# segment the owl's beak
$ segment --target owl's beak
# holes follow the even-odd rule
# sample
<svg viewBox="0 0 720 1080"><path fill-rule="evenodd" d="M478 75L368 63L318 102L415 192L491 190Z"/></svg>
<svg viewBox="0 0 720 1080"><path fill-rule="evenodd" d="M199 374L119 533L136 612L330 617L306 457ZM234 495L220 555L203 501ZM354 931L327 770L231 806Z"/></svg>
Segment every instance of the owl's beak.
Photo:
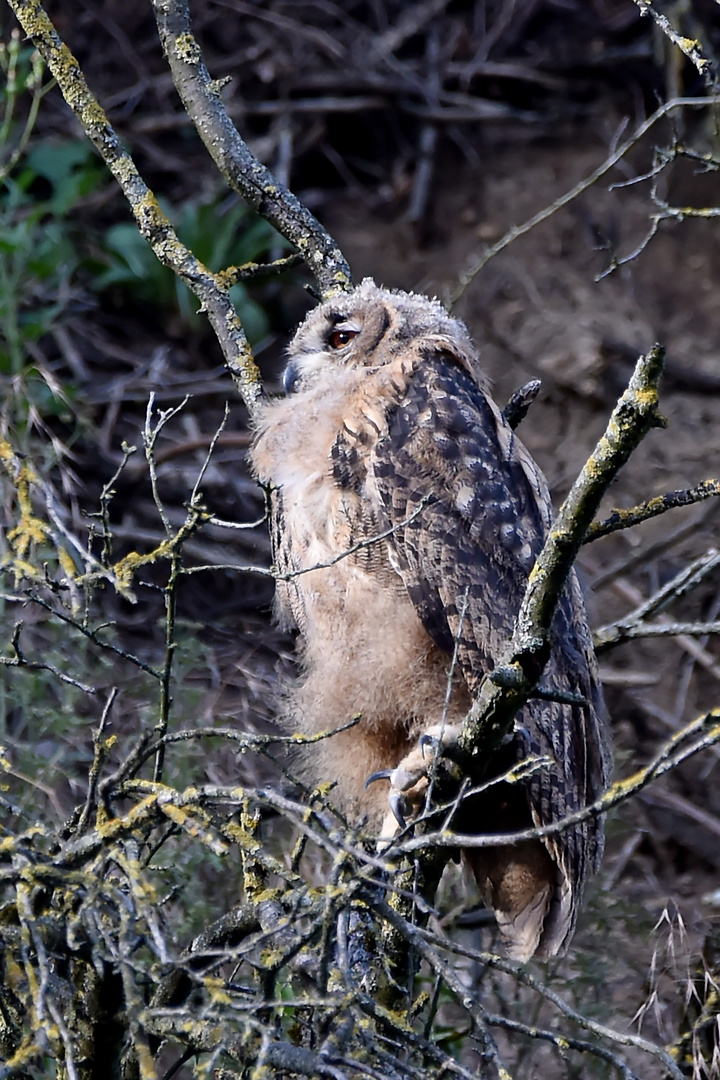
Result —
<svg viewBox="0 0 720 1080"><path fill-rule="evenodd" d="M287 365L283 373L282 379L282 383L285 394L288 395L292 393L299 378L299 372L295 363L291 360Z"/></svg>

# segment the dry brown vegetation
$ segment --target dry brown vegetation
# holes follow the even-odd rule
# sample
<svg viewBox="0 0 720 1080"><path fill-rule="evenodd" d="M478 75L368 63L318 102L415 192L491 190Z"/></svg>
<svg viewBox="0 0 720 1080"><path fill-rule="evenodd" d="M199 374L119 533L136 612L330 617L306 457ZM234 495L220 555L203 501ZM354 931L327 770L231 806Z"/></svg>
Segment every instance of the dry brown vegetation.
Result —
<svg viewBox="0 0 720 1080"><path fill-rule="evenodd" d="M224 365L241 338L218 344L195 304L133 236L127 204L94 160L59 92L19 86L13 119L3 129L2 163L18 148L0 203L3 547L0 838L0 1077L241 1077L686 1076L718 1076L720 814L717 627L720 611L715 497L684 507L585 545L580 553L614 726L618 777L638 776L638 790L611 812L607 853L567 959L523 968L494 954L494 931L451 862L437 896L422 896L411 836L400 869L389 869L332 811L332 791L304 792L272 721L283 681L293 677L292 644L269 620L272 583L262 497L246 474L247 416ZM231 78L221 97L250 147L321 220L355 274L452 298L480 346L501 404L528 378L542 377L543 389L523 423L523 437L546 471L558 505L596 443L640 353L659 340L668 352L659 405L669 425L647 436L605 498L598 516L720 476L720 401L716 71L720 10L711 0L645 4L632 0L310 3L207 0L193 10L193 28L213 79ZM215 273L234 263L285 261L292 247L229 192L180 106L149 3L113 1L48 12L150 188L163 200L184 241ZM274 390L285 335L307 307L308 272L293 258L280 275L245 280L232 297L270 391ZM14 21L35 4L13 0L0 19L8 50ZM17 146L34 95L40 106L26 146ZM30 49L17 62L27 80Z"/></svg>

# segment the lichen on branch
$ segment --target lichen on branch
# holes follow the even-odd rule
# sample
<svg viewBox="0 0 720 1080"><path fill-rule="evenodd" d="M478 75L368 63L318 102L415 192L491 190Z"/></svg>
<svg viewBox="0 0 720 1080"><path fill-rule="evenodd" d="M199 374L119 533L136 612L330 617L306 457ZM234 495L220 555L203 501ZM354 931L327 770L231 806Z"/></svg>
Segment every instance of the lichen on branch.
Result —
<svg viewBox="0 0 720 1080"><path fill-rule="evenodd" d="M211 272L179 239L172 223L160 207L156 198L141 176L132 158L122 144L100 104L89 88L76 58L60 38L39 0L8 0L17 18L54 76L67 103L72 109L86 134L119 184L130 205L137 226L159 260L171 269L196 295L211 324L220 344L228 368L251 414L262 393L260 377L251 349L229 295L229 284L219 275Z"/></svg>
<svg viewBox="0 0 720 1080"><path fill-rule="evenodd" d="M221 85L212 79L204 63L199 46L192 33L188 6L185 0L152 0L159 33L175 85L186 111L223 177L251 206L297 248L315 278L320 295L324 300L351 287L351 274L346 259L333 239L304 205L252 153L237 131L224 106L220 95Z"/></svg>
<svg viewBox="0 0 720 1080"><path fill-rule="evenodd" d="M658 386L664 363L664 351L657 344L646 355L639 358L629 384L612 413L605 431L572 487L555 520L530 576L511 641L497 665L493 678L486 678L464 723L460 742L463 750L476 757L497 745L508 731L517 712L528 699L540 676L549 651L549 634L556 607L585 536L607 488L647 432L666 423L658 410Z"/></svg>

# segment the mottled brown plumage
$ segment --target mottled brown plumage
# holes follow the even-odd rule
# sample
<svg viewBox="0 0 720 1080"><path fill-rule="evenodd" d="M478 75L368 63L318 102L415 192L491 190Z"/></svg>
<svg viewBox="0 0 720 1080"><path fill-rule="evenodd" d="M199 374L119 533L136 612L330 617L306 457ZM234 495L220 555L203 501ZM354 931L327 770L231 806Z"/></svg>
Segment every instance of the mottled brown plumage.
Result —
<svg viewBox="0 0 720 1080"><path fill-rule="evenodd" d="M277 606L281 619L300 628L303 672L289 703L290 723L305 733L338 727L360 712L360 725L313 746L307 755L306 770L314 781L336 780L345 810L380 833L388 834L387 794L378 783L366 791L364 782L374 771L393 770L392 786L418 795L424 763L416 745L423 732L441 733L444 747L452 742L482 678L493 666L509 638L528 577L551 521L551 505L544 478L495 405L466 330L436 302L409 293L384 291L368 280L355 290L321 305L306 318L291 343L285 379L289 396L263 405L253 452L255 473L272 489L272 535L277 569L284 574L309 571L277 582ZM553 647L542 685L579 695L584 706L533 700L519 714L514 743L499 756L495 772L530 753L547 760L523 785L499 784L465 811L465 831L500 832L554 821L595 799L607 783L608 757L604 709L581 595L574 575L564 593L553 628ZM487 903L494 908L507 949L518 958L563 952L572 934L584 881L602 853L602 826L592 818L544 841L466 852ZM449 666L453 652L457 658L448 702Z"/></svg>

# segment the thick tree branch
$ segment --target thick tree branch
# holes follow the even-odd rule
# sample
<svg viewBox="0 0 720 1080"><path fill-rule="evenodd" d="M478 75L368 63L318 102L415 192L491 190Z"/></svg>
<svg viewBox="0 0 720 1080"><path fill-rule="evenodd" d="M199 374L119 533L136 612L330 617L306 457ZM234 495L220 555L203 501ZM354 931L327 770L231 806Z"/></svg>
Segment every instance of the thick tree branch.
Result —
<svg viewBox="0 0 720 1080"><path fill-rule="evenodd" d="M460 742L461 748L476 757L497 745L508 731L516 713L527 700L538 680L548 657L550 629L558 602L584 538L607 488L646 433L653 427L665 425L658 411L658 385L664 362L664 351L656 345L647 355L639 359L627 389L614 409L605 432L572 488L554 522L549 535L532 571L510 644L491 677L486 678L464 724Z"/></svg>

